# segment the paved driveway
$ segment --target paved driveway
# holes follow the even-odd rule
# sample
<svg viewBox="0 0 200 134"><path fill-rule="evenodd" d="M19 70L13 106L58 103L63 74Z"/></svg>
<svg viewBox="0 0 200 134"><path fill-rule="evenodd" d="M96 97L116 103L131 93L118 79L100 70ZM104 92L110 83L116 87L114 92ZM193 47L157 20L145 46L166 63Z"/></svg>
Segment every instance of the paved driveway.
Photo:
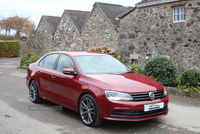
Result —
<svg viewBox="0 0 200 134"><path fill-rule="evenodd" d="M45 101L41 104L34 104L29 100L28 89L25 83L26 70L22 69L18 69L18 64L19 58L0 58L0 133L11 134L15 133L24 134L41 133L45 134L70 133L100 134L105 133L121 133L144 134L191 134L195 134L200 133L200 100L185 97L177 96L170 95L169 112L167 116L156 119L146 121L136 122L104 122L104 124L98 127L92 128L85 126L80 119L79 114L75 112L65 108L56 110L51 108L58 105Z"/></svg>

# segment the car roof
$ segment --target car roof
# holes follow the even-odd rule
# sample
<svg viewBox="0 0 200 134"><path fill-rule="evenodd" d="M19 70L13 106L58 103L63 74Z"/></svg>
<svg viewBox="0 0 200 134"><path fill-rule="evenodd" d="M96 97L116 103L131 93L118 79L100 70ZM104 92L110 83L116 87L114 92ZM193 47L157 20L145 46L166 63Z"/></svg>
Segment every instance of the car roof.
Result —
<svg viewBox="0 0 200 134"><path fill-rule="evenodd" d="M50 53L60 53L69 55L74 57L77 56L88 56L90 55L101 56L99 55L104 56L102 55L107 56L111 56L111 55L103 53L96 52L86 51L55 51Z"/></svg>

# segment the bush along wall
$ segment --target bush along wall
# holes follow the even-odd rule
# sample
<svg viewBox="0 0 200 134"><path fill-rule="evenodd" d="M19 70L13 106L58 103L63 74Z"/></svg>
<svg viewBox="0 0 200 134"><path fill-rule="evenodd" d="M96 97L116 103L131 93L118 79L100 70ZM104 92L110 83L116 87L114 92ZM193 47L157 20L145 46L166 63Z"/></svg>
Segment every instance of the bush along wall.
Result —
<svg viewBox="0 0 200 134"><path fill-rule="evenodd" d="M200 72L196 70L185 70L187 71L183 71L180 76L179 79L179 83L178 88L179 88L186 92L199 92L200 94Z"/></svg>
<svg viewBox="0 0 200 134"><path fill-rule="evenodd" d="M143 74L143 69L140 67L136 65L132 64L131 64L127 66L132 67L134 68L134 72L141 73L139 74Z"/></svg>
<svg viewBox="0 0 200 134"><path fill-rule="evenodd" d="M89 51L97 52L104 53L111 55L121 61L124 62L124 59L122 59L118 52L113 49L109 47L101 46L103 47L93 47L88 50Z"/></svg>
<svg viewBox="0 0 200 134"><path fill-rule="evenodd" d="M41 59L41 56L36 54L34 55L22 56L19 62L20 67L24 66L28 66L32 63L36 62L40 57Z"/></svg>
<svg viewBox="0 0 200 134"><path fill-rule="evenodd" d="M144 74L152 78L153 78L162 84L166 86L170 86L172 83L172 82L176 80L176 68L167 58L157 57L153 59L148 62L145 66L144 70Z"/></svg>
<svg viewBox="0 0 200 134"><path fill-rule="evenodd" d="M15 41L0 41L0 57L18 57L19 55L20 46L19 43L21 41L17 40L13 40Z"/></svg>

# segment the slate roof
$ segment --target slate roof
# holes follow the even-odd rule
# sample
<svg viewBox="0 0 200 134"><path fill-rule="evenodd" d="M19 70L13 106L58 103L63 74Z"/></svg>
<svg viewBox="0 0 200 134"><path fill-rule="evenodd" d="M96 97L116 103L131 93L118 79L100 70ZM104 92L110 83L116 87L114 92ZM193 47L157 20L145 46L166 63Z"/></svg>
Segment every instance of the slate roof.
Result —
<svg viewBox="0 0 200 134"><path fill-rule="evenodd" d="M123 18L135 9L138 7L133 7L133 8L117 16L117 18L121 18L119 19Z"/></svg>
<svg viewBox="0 0 200 134"><path fill-rule="evenodd" d="M52 35L53 35L61 19L61 17L53 16L44 16L43 14L43 17L49 25L50 26L50 30L52 31L50 31Z"/></svg>
<svg viewBox="0 0 200 134"><path fill-rule="evenodd" d="M116 19L117 16L122 14L132 9L134 7L126 7L122 5L118 5L105 3L96 2L94 5L96 4L102 11L102 13L103 11L105 15L114 26L117 26L120 22L121 21L117 20Z"/></svg>
<svg viewBox="0 0 200 134"><path fill-rule="evenodd" d="M73 22L79 31L80 32L84 24L90 13L89 11L84 11L70 10L65 10L65 11Z"/></svg>
<svg viewBox="0 0 200 134"><path fill-rule="evenodd" d="M141 0L141 2L136 3L136 5L146 3L156 1L161 1L159 0Z"/></svg>

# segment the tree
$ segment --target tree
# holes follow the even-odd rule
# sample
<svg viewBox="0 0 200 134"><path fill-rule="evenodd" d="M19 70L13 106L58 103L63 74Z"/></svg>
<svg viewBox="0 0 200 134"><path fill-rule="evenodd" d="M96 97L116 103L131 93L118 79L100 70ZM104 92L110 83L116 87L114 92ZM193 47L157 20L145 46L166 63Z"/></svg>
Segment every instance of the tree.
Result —
<svg viewBox="0 0 200 134"><path fill-rule="evenodd" d="M12 25L12 21L11 17L7 18L4 18L2 16L0 22L1 26L1 30L4 29L6 30L6 36L8 31L10 36L10 30L14 27Z"/></svg>
<svg viewBox="0 0 200 134"><path fill-rule="evenodd" d="M0 35L1 33L2 29L3 31L2 21L0 17Z"/></svg>
<svg viewBox="0 0 200 134"><path fill-rule="evenodd" d="M36 26L35 28L35 22L31 20L30 21L30 26L23 28L22 30L24 34L28 35L28 37L32 37L30 36L34 35L35 31Z"/></svg>
<svg viewBox="0 0 200 134"><path fill-rule="evenodd" d="M28 36L29 37L30 37L34 34L35 30L35 25L34 21L31 20L27 17L20 17L17 15L15 16L6 18L2 17L1 16L0 23L0 31L4 29L5 29L6 33L7 36L8 31L10 36L10 31L11 29L16 31L16 32L15 36L20 37L22 33Z"/></svg>
<svg viewBox="0 0 200 134"><path fill-rule="evenodd" d="M13 28L16 32L16 33L15 35L19 38L21 34L22 33L23 33L29 36L30 38L31 29L32 31L35 26L34 22L30 20L28 19L30 18L24 17L20 17L17 15L13 17L11 17L13 26Z"/></svg>

